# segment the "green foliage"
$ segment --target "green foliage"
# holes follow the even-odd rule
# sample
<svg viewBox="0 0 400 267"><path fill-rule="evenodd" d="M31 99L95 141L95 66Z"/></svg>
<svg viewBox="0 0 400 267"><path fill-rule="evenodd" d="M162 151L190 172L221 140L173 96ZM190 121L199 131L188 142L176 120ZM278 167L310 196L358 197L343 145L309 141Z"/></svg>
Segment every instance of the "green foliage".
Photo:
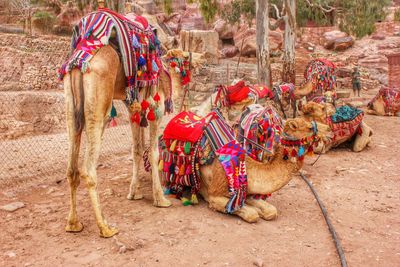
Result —
<svg viewBox="0 0 400 267"><path fill-rule="evenodd" d="M200 10L203 16L207 23L208 23L212 22L216 15L218 11L218 7L219 7L217 0L200 0Z"/></svg>
<svg viewBox="0 0 400 267"><path fill-rule="evenodd" d="M172 4L172 0L157 0L156 3L158 5L160 5L161 4L165 13L168 15L172 14L173 13Z"/></svg>
<svg viewBox="0 0 400 267"><path fill-rule="evenodd" d="M250 25L256 14L256 5L255 0L233 0L230 4L224 5L223 11L222 9L221 12L221 17L231 24L235 24L240 22L241 16L243 16L247 21Z"/></svg>
<svg viewBox="0 0 400 267"><path fill-rule="evenodd" d="M400 22L400 9L397 9L394 14L394 19L395 21Z"/></svg>
<svg viewBox="0 0 400 267"><path fill-rule="evenodd" d="M51 20L55 19L55 16L53 14L46 11L39 11L33 14L33 18L35 18L47 20Z"/></svg>

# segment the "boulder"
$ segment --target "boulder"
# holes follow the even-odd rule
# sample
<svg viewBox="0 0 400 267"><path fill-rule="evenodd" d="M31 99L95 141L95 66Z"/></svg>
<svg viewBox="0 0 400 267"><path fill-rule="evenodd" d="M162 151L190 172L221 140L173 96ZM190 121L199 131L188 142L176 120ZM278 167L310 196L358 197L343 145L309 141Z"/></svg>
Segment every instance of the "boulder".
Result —
<svg viewBox="0 0 400 267"><path fill-rule="evenodd" d="M186 10L181 19L181 29L189 31L190 30L204 30L206 29L206 25L203 16L202 16L197 4L189 4L186 6Z"/></svg>
<svg viewBox="0 0 400 267"><path fill-rule="evenodd" d="M333 49L335 44L335 40L339 39L340 38L347 37L348 35L347 33L339 31L340 30L332 30L334 31L325 32L323 35L323 36L320 41L321 45L322 45L327 49Z"/></svg>
<svg viewBox="0 0 400 267"><path fill-rule="evenodd" d="M232 39L237 31L238 26L233 26L227 23L225 20L220 19L216 21L214 25L214 29L218 34L220 39L223 40Z"/></svg>
<svg viewBox="0 0 400 267"><path fill-rule="evenodd" d="M384 40L386 38L384 34L376 33L372 35L371 38L371 39L376 40Z"/></svg>
<svg viewBox="0 0 400 267"><path fill-rule="evenodd" d="M153 0L140 0L136 2L136 3L144 9L146 13L151 14L155 14L159 11L157 7L157 6Z"/></svg>
<svg viewBox="0 0 400 267"><path fill-rule="evenodd" d="M157 36L160 41L167 49L171 49L173 46L175 39L173 36L169 36L160 25L158 22L158 18L156 15L152 15L145 13L142 16L146 18L147 19L149 24L156 28L157 32Z"/></svg>
<svg viewBox="0 0 400 267"><path fill-rule="evenodd" d="M337 67L336 73L337 77L341 77L345 78L346 77L351 77L353 71L351 67L339 67L338 69Z"/></svg>
<svg viewBox="0 0 400 267"><path fill-rule="evenodd" d="M227 46L229 47L224 47L221 51L222 56L225 58L231 58L235 56L239 53L239 49L235 46Z"/></svg>
<svg viewBox="0 0 400 267"><path fill-rule="evenodd" d="M235 34L234 39L235 47L242 48L241 55L249 57L256 55L256 32L255 28L250 28L247 26L242 26L240 30ZM281 49L283 41L283 38L281 33L277 31L269 31L269 43L271 52L275 52ZM243 41L243 47L241 46Z"/></svg>
<svg viewBox="0 0 400 267"><path fill-rule="evenodd" d="M349 47L353 46L354 42L354 41L353 37L349 36L347 37L345 37L339 38L335 40L333 49L336 51L343 51L349 48Z"/></svg>
<svg viewBox="0 0 400 267"><path fill-rule="evenodd" d="M218 33L215 31L193 30L189 31L183 30L180 33L180 41L182 50L200 53L204 53L211 59L214 64L218 58L218 40L219 42Z"/></svg>
<svg viewBox="0 0 400 267"><path fill-rule="evenodd" d="M164 20L165 25L173 32L176 34L177 34L180 32L181 28L181 15L178 13L174 13L169 16L169 17Z"/></svg>

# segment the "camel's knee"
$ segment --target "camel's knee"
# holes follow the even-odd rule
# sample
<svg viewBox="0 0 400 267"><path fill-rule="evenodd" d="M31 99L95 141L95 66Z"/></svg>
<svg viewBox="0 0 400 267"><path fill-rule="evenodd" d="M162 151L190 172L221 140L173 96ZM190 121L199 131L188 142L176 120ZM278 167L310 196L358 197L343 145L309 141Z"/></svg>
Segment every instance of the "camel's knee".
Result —
<svg viewBox="0 0 400 267"><path fill-rule="evenodd" d="M89 175L82 175L83 178L86 182L86 184L89 190L91 189L95 189L97 187L97 183L96 179L93 179L95 178Z"/></svg>
<svg viewBox="0 0 400 267"><path fill-rule="evenodd" d="M75 169L68 169L67 172L67 179L69 183L72 188L77 188L80 184L80 174L79 170Z"/></svg>

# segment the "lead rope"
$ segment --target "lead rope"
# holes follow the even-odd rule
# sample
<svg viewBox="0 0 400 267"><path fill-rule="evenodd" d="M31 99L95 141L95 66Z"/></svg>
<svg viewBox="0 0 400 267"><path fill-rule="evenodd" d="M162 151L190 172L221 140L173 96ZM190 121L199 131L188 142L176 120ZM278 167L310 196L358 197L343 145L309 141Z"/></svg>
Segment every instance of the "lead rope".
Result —
<svg viewBox="0 0 400 267"><path fill-rule="evenodd" d="M334 241L336 248L338 254L341 262L341 266L343 267L347 267L347 263L345 255L339 239L332 223L328 215L326 208L320 199L316 191L311 183L304 174L300 172L301 177L306 183L312 192L314 196L317 201L320 208L327 224L330 232Z"/></svg>

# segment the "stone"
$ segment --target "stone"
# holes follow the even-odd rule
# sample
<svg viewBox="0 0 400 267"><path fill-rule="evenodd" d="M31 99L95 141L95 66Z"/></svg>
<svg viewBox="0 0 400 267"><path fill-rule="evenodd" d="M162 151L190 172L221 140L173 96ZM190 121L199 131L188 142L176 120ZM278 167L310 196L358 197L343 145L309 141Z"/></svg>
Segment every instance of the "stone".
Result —
<svg viewBox="0 0 400 267"><path fill-rule="evenodd" d="M337 30L332 30L334 31L329 31L324 33L323 36L320 41L320 44L324 46L324 48L329 49L333 49L335 44L335 40L336 40L340 38L347 37L348 35L347 33Z"/></svg>
<svg viewBox="0 0 400 267"><path fill-rule="evenodd" d="M353 46L354 42L354 38L350 36L347 37L337 38L334 43L333 49L336 51L343 51Z"/></svg>
<svg viewBox="0 0 400 267"><path fill-rule="evenodd" d="M0 207L0 209L5 211L12 212L13 212L21 208L25 207L25 204L22 202L13 202L8 204L7 204Z"/></svg>
<svg viewBox="0 0 400 267"><path fill-rule="evenodd" d="M233 26L226 22L225 20L219 19L214 24L214 29L218 34L220 39L222 40L233 39L234 36L238 29L238 27L237 26Z"/></svg>
<svg viewBox="0 0 400 267"><path fill-rule="evenodd" d="M210 63L216 63L219 54L218 49L218 33L215 31L193 30L189 31L183 30L180 33L181 49L185 51L195 52L199 53L203 53L207 55L208 59L212 59Z"/></svg>
<svg viewBox="0 0 400 267"><path fill-rule="evenodd" d="M223 58L231 58L235 56L239 53L239 49L235 46L231 46L227 47L224 47L221 51L221 53Z"/></svg>
<svg viewBox="0 0 400 267"><path fill-rule="evenodd" d="M15 258L16 257L16 253L12 251L9 251L4 254L4 255L10 258Z"/></svg>
<svg viewBox="0 0 400 267"><path fill-rule="evenodd" d="M372 35L371 38L371 39L376 40L384 40L386 39L385 35L378 33L376 33Z"/></svg>

